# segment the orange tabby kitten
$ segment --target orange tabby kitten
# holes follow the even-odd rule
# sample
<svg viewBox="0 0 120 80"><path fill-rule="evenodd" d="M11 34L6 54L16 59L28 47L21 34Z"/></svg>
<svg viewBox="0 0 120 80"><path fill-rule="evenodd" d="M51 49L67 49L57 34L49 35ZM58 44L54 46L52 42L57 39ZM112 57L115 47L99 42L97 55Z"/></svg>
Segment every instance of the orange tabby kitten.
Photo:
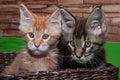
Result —
<svg viewBox="0 0 120 80"><path fill-rule="evenodd" d="M58 8L52 15L37 15L31 12L22 4L20 6L20 24L19 28L22 33L24 33L24 39L26 43L27 47L19 54L16 57L12 64L6 67L4 71L4 73L9 74L15 74L21 72L29 72L46 71L50 71L58 68L58 50L56 46L58 42L58 40L60 36L62 31L61 28L61 18L60 13Z"/></svg>

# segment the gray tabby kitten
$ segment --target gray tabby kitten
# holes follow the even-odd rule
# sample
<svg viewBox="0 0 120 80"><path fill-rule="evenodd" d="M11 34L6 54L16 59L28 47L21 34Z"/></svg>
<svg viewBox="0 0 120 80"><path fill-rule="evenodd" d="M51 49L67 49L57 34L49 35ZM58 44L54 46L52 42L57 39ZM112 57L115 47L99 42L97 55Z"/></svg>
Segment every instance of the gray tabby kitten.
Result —
<svg viewBox="0 0 120 80"><path fill-rule="evenodd" d="M62 69L67 68L76 68L81 67L94 68L102 65L105 61L105 53L103 45L104 45L106 39L107 29L106 23L105 20L104 13L101 8L101 6L97 6L88 18L89 19L81 19L81 20L76 18L65 9L61 8L62 21L63 33L58 44L59 52L62 53L62 54L59 61L60 61L59 64L60 64Z"/></svg>
<svg viewBox="0 0 120 80"><path fill-rule="evenodd" d="M74 36L73 38L74 40L69 43L70 48L71 47L73 54L72 52L71 59L71 65L72 63L71 67L74 68L81 67L94 68L102 65L105 61L105 53L104 48L103 46L106 40L107 28L106 24L103 9L102 11L101 6L97 6L88 18L86 22L86 20L79 20L77 24L76 28L74 32Z"/></svg>

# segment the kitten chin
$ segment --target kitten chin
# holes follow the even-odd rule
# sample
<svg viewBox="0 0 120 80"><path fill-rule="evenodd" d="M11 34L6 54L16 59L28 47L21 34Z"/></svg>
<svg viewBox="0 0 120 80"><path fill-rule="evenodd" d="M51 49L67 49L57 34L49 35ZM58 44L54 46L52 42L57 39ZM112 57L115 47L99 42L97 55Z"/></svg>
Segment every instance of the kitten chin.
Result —
<svg viewBox="0 0 120 80"><path fill-rule="evenodd" d="M44 51L36 50L29 50L28 48L28 52L32 57L36 57L37 58L38 57L39 58L47 56L48 52L48 50Z"/></svg>

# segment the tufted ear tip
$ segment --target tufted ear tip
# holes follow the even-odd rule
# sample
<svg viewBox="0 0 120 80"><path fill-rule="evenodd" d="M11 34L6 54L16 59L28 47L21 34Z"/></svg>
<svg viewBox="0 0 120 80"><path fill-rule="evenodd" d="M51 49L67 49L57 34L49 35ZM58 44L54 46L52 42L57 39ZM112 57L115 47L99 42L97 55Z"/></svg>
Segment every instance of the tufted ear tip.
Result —
<svg viewBox="0 0 120 80"><path fill-rule="evenodd" d="M33 19L32 12L30 12L26 6L22 3L19 5L20 14L20 18L21 16L20 20L31 19Z"/></svg>
<svg viewBox="0 0 120 80"><path fill-rule="evenodd" d="M67 10L63 8L60 8L60 12L62 17L66 24L68 21L71 21L74 25L76 21L76 18Z"/></svg>
<svg viewBox="0 0 120 80"><path fill-rule="evenodd" d="M26 8L26 6L22 3L20 2L19 4L19 8Z"/></svg>
<svg viewBox="0 0 120 80"><path fill-rule="evenodd" d="M50 18L49 17L50 22L62 21L61 20L61 16L59 8L57 8L52 14Z"/></svg>
<svg viewBox="0 0 120 80"><path fill-rule="evenodd" d="M95 20L93 21L97 20L103 22L104 22L105 19L103 18L105 18L104 13L103 9L102 11L102 7L103 6L99 5L95 7L93 11L88 18L88 20L86 21L90 22L91 20Z"/></svg>
<svg viewBox="0 0 120 80"><path fill-rule="evenodd" d="M102 5L98 5L94 8L98 8L101 9L102 7Z"/></svg>

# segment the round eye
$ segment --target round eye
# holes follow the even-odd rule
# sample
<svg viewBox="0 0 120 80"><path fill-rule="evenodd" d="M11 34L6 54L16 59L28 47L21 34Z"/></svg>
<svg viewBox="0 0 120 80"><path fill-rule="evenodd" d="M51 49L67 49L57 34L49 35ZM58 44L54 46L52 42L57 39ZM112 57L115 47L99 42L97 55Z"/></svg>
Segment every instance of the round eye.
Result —
<svg viewBox="0 0 120 80"><path fill-rule="evenodd" d="M31 38L34 38L34 34L31 32L28 33Z"/></svg>
<svg viewBox="0 0 120 80"><path fill-rule="evenodd" d="M90 47L91 46L91 42L90 41L86 41L85 44L86 47Z"/></svg>
<svg viewBox="0 0 120 80"><path fill-rule="evenodd" d="M74 41L70 41L70 43L74 48L75 46L75 45Z"/></svg>
<svg viewBox="0 0 120 80"><path fill-rule="evenodd" d="M42 37L44 39L48 39L49 35L47 34L43 34Z"/></svg>

